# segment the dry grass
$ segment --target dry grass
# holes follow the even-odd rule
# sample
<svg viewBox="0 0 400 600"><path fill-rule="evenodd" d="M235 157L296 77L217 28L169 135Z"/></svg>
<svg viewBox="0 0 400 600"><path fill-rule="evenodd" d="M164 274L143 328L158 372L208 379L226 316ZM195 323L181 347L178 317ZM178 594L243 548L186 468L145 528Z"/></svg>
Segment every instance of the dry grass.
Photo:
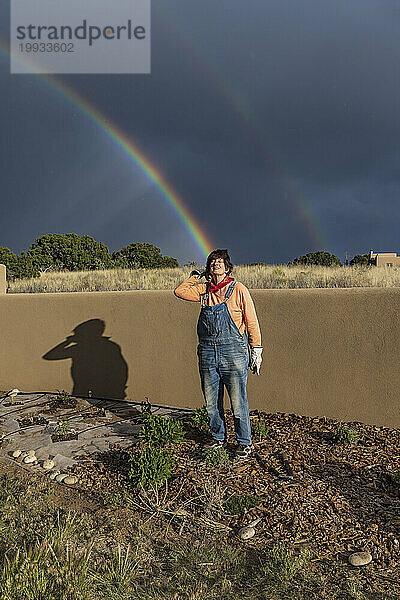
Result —
<svg viewBox="0 0 400 600"><path fill-rule="evenodd" d="M234 276L250 289L341 288L364 287L400 287L400 267L352 267L280 266L274 265L240 266L234 268ZM43 273L40 278L14 281L10 283L8 293L85 292L96 291L121 291L125 290L174 289L190 272L190 268L172 268L170 269L122 269L74 272L53 272Z"/></svg>

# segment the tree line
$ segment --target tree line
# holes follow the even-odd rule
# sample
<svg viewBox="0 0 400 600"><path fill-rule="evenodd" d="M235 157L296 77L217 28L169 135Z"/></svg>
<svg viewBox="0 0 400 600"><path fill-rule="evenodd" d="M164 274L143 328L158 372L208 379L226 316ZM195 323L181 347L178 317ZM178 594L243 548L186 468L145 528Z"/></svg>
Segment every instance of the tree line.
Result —
<svg viewBox="0 0 400 600"><path fill-rule="evenodd" d="M142 268L171 268L180 266L176 259L162 254L159 248L149 243L136 242L111 253L106 245L87 235L80 236L74 233L58 234L49 233L36 238L27 251L16 254L11 250L0 246L0 264L6 264L8 279L39 277L42 272L51 271L74 271L125 268L137 269ZM301 256L286 264L288 266L299 265L342 266L338 257L325 251L318 251ZM351 266L369 264L369 254L355 255L350 261ZM268 263L251 263L251 265L265 265Z"/></svg>
<svg viewBox="0 0 400 600"><path fill-rule="evenodd" d="M297 258L295 258L292 262L284 263L279 263L283 266L310 265L319 266L343 266L339 258L335 255L325 251L316 251L318 252L308 253ZM369 257L369 253L365 254L360 254L356 255L350 260L349 265L354 266L366 265L370 264ZM267 263L261 262L251 263L250 266L263 265L267 266Z"/></svg>
<svg viewBox="0 0 400 600"><path fill-rule="evenodd" d="M111 253L105 243L97 241L89 235L80 236L74 233L58 234L47 233L37 238L27 251L16 254L10 249L0 246L0 263L6 265L8 279L39 277L42 272L51 271L75 271L120 268L167 268L180 266L176 259L161 254L161 250L152 244L136 242Z"/></svg>

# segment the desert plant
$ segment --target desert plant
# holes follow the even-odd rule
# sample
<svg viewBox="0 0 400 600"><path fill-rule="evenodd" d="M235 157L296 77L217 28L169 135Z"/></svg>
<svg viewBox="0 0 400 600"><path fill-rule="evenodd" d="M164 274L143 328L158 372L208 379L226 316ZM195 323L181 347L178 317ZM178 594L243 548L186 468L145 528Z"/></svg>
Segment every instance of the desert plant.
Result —
<svg viewBox="0 0 400 600"><path fill-rule="evenodd" d="M180 421L171 418L167 419L159 415L155 415L150 412L144 412L142 418L143 426L139 434L139 437L146 442L154 446L163 446L168 443L179 443L184 439L185 435L183 425Z"/></svg>
<svg viewBox="0 0 400 600"><path fill-rule="evenodd" d="M254 508L259 505L261 501L260 497L256 495L246 494L235 494L226 500L224 504L226 510L231 514L238 514L242 513L246 509Z"/></svg>
<svg viewBox="0 0 400 600"><path fill-rule="evenodd" d="M57 389L56 391L57 393L57 400L61 403L67 402L71 400L71 395L65 390L64 389L62 390Z"/></svg>
<svg viewBox="0 0 400 600"><path fill-rule="evenodd" d="M298 572L304 569L310 558L310 552L306 550L301 551L299 555L294 554L293 550L280 543L277 543L267 552L262 570L263 574L275 582L287 583L294 579Z"/></svg>
<svg viewBox="0 0 400 600"><path fill-rule="evenodd" d="M134 556L129 545L124 550L119 544L117 553L113 553L110 558L104 566L104 570L94 578L98 585L104 597L110 600L121 600L128 597L129 592L132 591L132 584L140 561L137 556Z"/></svg>
<svg viewBox="0 0 400 600"><path fill-rule="evenodd" d="M281 267L277 267L272 271L272 275L275 277L277 284L284 284L289 280L286 276L285 272Z"/></svg>
<svg viewBox="0 0 400 600"><path fill-rule="evenodd" d="M268 436L269 432L269 427L267 426L267 422L265 418L258 416L257 418L251 421L252 436L256 438L260 441Z"/></svg>
<svg viewBox="0 0 400 600"><path fill-rule="evenodd" d="M131 455L129 477L135 486L141 485L146 488L153 486L157 488L164 484L171 474L173 469L173 457L171 451L156 446L148 445L139 453Z"/></svg>
<svg viewBox="0 0 400 600"><path fill-rule="evenodd" d="M54 435L57 436L62 436L71 433L71 429L68 421L63 419L59 421L58 421L56 426L55 428Z"/></svg>
<svg viewBox="0 0 400 600"><path fill-rule="evenodd" d="M213 467L224 466L229 463L229 457L227 451L223 448L216 447L214 448L207 448L203 450L203 459L207 467Z"/></svg>
<svg viewBox="0 0 400 600"><path fill-rule="evenodd" d="M336 443L343 444L349 444L356 443L359 437L357 432L352 428L346 425L338 425L333 433L333 439Z"/></svg>
<svg viewBox="0 0 400 600"><path fill-rule="evenodd" d="M209 425L209 419L206 407L202 405L202 407L195 410L193 412L191 416L191 420L194 424L198 426L198 427L207 426Z"/></svg>

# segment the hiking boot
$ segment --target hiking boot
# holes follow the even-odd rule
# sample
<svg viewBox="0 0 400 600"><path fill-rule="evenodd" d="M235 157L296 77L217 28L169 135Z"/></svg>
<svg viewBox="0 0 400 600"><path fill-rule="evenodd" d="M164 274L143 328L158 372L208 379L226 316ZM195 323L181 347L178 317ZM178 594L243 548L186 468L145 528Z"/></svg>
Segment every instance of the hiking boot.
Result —
<svg viewBox="0 0 400 600"><path fill-rule="evenodd" d="M250 457L253 449L253 445L245 445L239 444L237 447L235 454L235 460L245 460Z"/></svg>

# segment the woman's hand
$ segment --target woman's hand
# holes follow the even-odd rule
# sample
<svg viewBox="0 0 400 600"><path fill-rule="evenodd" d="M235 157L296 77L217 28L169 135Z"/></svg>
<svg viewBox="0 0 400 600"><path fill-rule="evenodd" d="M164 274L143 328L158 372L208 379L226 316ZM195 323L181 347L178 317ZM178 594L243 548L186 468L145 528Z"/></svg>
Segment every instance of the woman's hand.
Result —
<svg viewBox="0 0 400 600"><path fill-rule="evenodd" d="M197 270L193 270L190 274L190 277L194 275L197 275L199 279L206 275L206 271L205 270L201 272Z"/></svg>
<svg viewBox="0 0 400 600"><path fill-rule="evenodd" d="M249 369L253 372L251 373L259 375L260 373L260 369L262 361L262 355L263 347L252 347L251 350L250 362Z"/></svg>

